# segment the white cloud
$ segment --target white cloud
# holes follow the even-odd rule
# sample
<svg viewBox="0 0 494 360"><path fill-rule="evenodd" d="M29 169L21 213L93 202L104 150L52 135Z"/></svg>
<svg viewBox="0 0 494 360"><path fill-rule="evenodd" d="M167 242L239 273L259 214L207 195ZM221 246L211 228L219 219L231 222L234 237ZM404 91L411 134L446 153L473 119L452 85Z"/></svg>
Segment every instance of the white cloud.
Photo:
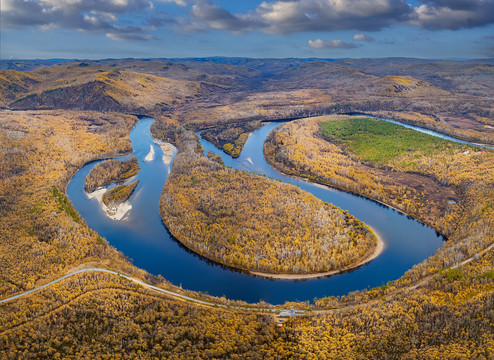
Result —
<svg viewBox="0 0 494 360"><path fill-rule="evenodd" d="M153 40L156 38L151 35L148 34L144 35L139 35L128 33L130 34L122 33L106 33L106 37L112 40L117 41L142 41Z"/></svg>
<svg viewBox="0 0 494 360"><path fill-rule="evenodd" d="M420 5L409 5L407 0L286 0L264 1L254 9L240 14L234 14L218 6L211 0L196 0L189 18L179 20L183 31L193 31L213 29L234 32L241 32L257 30L274 34L287 34L312 31L327 32L342 30L374 31L400 24L412 25L432 29L454 29L482 26L494 23L494 0L422 0Z"/></svg>
<svg viewBox="0 0 494 360"><path fill-rule="evenodd" d="M318 40L310 40L308 41L308 45L313 48L326 49L351 49L357 47L357 44L347 43L340 40L336 40L324 41L320 39L316 39Z"/></svg>
<svg viewBox="0 0 494 360"><path fill-rule="evenodd" d="M413 12L410 6L406 4L404 0L289 0L264 1L255 9L239 14L232 13L214 4L213 0L196 0L189 18L180 20L183 31L192 31L214 29L226 30L233 32L243 32L259 29L267 33L280 34L287 34L299 32L346 30L352 29L363 30L378 30L409 19Z"/></svg>
<svg viewBox="0 0 494 360"><path fill-rule="evenodd" d="M183 0L158 0L159 2L164 3L174 3L179 6L181 6L183 7L187 5L187 1Z"/></svg>
<svg viewBox="0 0 494 360"><path fill-rule="evenodd" d="M361 33L360 34L356 34L353 36L353 40L356 41L362 41L371 42L375 40L371 37Z"/></svg>
<svg viewBox="0 0 494 360"><path fill-rule="evenodd" d="M414 8L414 13L411 19L410 24L429 29L442 29L457 30L463 28L468 28L479 27L494 23L494 0L425 0L423 4Z"/></svg>
<svg viewBox="0 0 494 360"><path fill-rule="evenodd" d="M137 40L146 40L150 37L146 34L149 28L135 26L128 26L120 17L124 14L137 14L141 12L148 11L150 4L149 0L28 0L2 0L2 26L9 28L19 28L33 26L43 31L59 28L74 29L82 32L112 34L109 38L113 38ZM178 0L180 4L184 0Z"/></svg>

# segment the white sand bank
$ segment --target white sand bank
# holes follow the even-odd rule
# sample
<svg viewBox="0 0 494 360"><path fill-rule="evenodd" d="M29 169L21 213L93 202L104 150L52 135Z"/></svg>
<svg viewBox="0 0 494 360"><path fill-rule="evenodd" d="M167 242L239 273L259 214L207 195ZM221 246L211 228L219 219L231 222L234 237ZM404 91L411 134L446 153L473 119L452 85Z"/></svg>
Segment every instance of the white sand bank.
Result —
<svg viewBox="0 0 494 360"><path fill-rule="evenodd" d="M154 161L155 157L155 153L154 149L152 145L150 145L150 151L146 156L144 160L146 162L150 162Z"/></svg>
<svg viewBox="0 0 494 360"><path fill-rule="evenodd" d="M128 212L132 209L132 205L127 201L117 206L108 207L104 204L103 200L103 196L108 190L104 188L100 188L91 193L86 193L89 199L97 199L101 207L107 216L114 220L122 220Z"/></svg>
<svg viewBox="0 0 494 360"><path fill-rule="evenodd" d="M158 140L155 140L155 144L157 144L161 148L163 152L163 156L162 160L165 165L169 165L171 163L173 156L176 152L176 147L170 143L163 142Z"/></svg>

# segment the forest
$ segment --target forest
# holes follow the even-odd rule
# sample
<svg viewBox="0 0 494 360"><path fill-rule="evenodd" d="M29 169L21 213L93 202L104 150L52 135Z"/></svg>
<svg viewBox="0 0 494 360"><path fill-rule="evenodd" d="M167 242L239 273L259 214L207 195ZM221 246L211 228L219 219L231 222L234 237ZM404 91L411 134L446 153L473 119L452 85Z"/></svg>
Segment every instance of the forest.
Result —
<svg viewBox="0 0 494 360"><path fill-rule="evenodd" d="M352 119L322 117L297 121L276 129L270 135L270 140L265 143L266 156L273 165L285 172L296 172L315 181L353 191L392 205L430 225L448 237L448 241L437 251L436 255L419 264L398 281L398 283L411 278L415 281L419 278L452 266L455 262L469 257L490 245L494 240L493 228L494 214L490 209L494 199L494 191L492 187L494 176L494 153L490 150L468 147L464 151L464 145L449 143L435 150L434 156L421 152L420 145L410 148L410 143L396 157L391 157L383 164L374 163L374 167L362 165L355 154L323 139L321 133L321 122L324 130L328 125L323 125L327 120L336 121L334 128L338 128L339 121L351 125ZM388 185L383 183L378 175L389 171L393 178L406 180L410 176L420 176L422 180L422 192L418 192L411 181L403 181L396 192L390 191ZM437 197L437 189L442 188L454 188L454 196ZM380 134L370 132L366 134L373 138L385 138L389 135L385 133ZM360 171L344 171L348 163L355 164L351 167ZM436 205L435 211L429 211L424 204ZM357 132L349 139L357 138L362 135ZM272 157L273 147L277 147L276 155ZM435 186L424 187L428 181ZM423 274L417 277L420 268ZM372 125L377 120L369 120ZM416 213L413 209L423 209ZM383 188L389 190L379 192Z"/></svg>
<svg viewBox="0 0 494 360"><path fill-rule="evenodd" d="M213 60L112 60L67 62L56 66L38 61L1 61L0 66L17 70L0 71L0 299L28 290L77 269L94 266L111 269L193 297L233 306L242 302L188 291L135 267L132 262L87 226L64 193L71 176L87 162L131 153L129 133L138 120L135 114L154 116L152 132L156 138L174 143L179 148L169 185L180 187L191 202L194 196L205 201L219 198L211 189L232 191L228 202L217 202L210 215L227 215L253 208L233 195L235 186L259 186L266 200L283 200L287 191L305 204L321 209L319 220L341 215L342 228L366 229L328 205L323 206L281 183L234 171L205 158L190 130L213 129L217 146L233 145L232 155L242 150L237 139L255 129L246 123L319 115L326 116L293 121L274 130L263 149L269 162L281 171L363 195L392 206L444 233L449 239L434 255L412 268L400 278L377 288L355 291L341 297L328 297L278 307L306 310L303 316L288 319L279 327L275 314L198 305L150 291L113 274L79 274L25 297L0 304L0 358L73 359L115 358L236 359L493 359L494 349L494 252L484 250L494 242L494 153L471 147L438 146L432 153L405 143L406 151L389 151L389 157L368 157L364 147L323 137L321 123L350 118L331 114L364 112L426 127L470 141L493 144L494 122L492 65L458 61L417 62L404 59L344 59L326 63L287 59L230 59L226 66ZM227 232L216 240L237 246L240 238ZM200 204L186 204L201 216ZM311 227L316 217L300 219ZM291 221L301 216L291 207ZM172 201L163 190L162 203ZM372 134L372 141L390 134ZM261 302L253 306L273 307Z"/></svg>
<svg viewBox="0 0 494 360"><path fill-rule="evenodd" d="M117 183L120 184L124 182L138 174L140 170L136 156L134 156L123 160L113 160L115 159L106 160L93 167L86 177L85 180L84 188L86 192L92 192L98 188L107 186L113 183Z"/></svg>
<svg viewBox="0 0 494 360"><path fill-rule="evenodd" d="M115 207L128 200L139 183L139 179L131 183L119 185L111 189L104 193L102 200L104 204L108 207Z"/></svg>
<svg viewBox="0 0 494 360"><path fill-rule="evenodd" d="M470 147L425 134L399 125L376 119L366 118L352 118L345 120L340 120L325 122L321 123L321 131L323 138L341 145L349 152L357 156L360 161L373 163L379 166L383 166L407 152L416 152L413 157L426 156L434 156L441 152L447 152L454 153L460 151L474 150L474 147Z"/></svg>
<svg viewBox="0 0 494 360"><path fill-rule="evenodd" d="M330 204L325 203L295 186L268 179L264 177L228 168L203 156L202 149L194 134L189 132L181 135L178 141L178 154L174 161L173 171L164 188L160 204L160 210L163 221L169 230L180 242L201 255L227 265L251 271L271 273L305 274L344 269L370 256L376 247L376 238L372 231L353 216Z"/></svg>

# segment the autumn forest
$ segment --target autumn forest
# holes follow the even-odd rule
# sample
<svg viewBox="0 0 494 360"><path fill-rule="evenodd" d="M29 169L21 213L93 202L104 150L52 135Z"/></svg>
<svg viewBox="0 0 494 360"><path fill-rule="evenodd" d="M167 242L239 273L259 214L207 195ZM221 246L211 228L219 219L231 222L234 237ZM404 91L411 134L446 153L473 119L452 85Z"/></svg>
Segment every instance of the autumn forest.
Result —
<svg viewBox="0 0 494 360"><path fill-rule="evenodd" d="M193 58L187 59L121 59L48 62L23 60L0 61L0 359L135 359L494 359L494 175L494 62L487 60L420 60L407 58L362 60ZM144 116L154 118L150 131L157 147L144 160L164 162L171 169L165 184L156 195L161 222L179 246L202 261L221 264L221 270L276 282L301 281L297 276L313 276L305 284L349 270L363 271L386 250L386 243L371 227L348 211L287 182L228 166L223 159L241 158L252 135L266 124L284 122L273 129L258 150L279 174L364 197L431 228L445 239L437 250L396 277L376 287L358 288L339 296L324 296L301 301L288 297L283 304L256 303L195 291L133 264L132 258L94 230L75 208L67 191L68 183L84 165L101 159L86 176L81 190L86 196L105 188L101 203L113 208L132 203L143 185L143 163L134 154L129 134ZM454 137L450 140L403 127L402 123ZM206 152L198 136L216 148Z"/></svg>

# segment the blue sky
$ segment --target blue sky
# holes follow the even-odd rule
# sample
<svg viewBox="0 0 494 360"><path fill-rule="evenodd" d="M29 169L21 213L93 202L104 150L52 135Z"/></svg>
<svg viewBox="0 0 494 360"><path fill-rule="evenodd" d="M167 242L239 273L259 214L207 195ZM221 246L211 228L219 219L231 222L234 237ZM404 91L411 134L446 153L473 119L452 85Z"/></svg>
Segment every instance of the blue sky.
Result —
<svg viewBox="0 0 494 360"><path fill-rule="evenodd" d="M494 0L264 0L7 0L1 0L1 32L0 59L21 58L70 58L87 59L135 57L200 57L215 56L270 57L371 58L397 56L427 58L471 58L494 57Z"/></svg>

